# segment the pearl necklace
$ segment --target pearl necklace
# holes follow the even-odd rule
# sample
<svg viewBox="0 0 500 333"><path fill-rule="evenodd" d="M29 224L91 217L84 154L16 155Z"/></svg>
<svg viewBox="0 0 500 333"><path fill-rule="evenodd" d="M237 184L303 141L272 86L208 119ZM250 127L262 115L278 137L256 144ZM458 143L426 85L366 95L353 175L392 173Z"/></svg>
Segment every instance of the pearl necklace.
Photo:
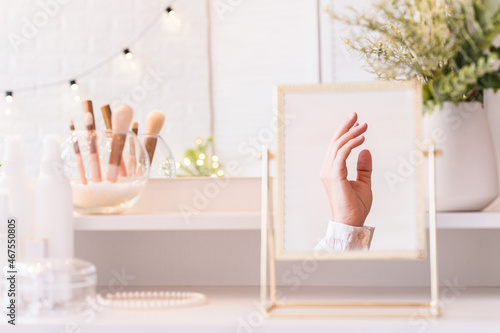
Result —
<svg viewBox="0 0 500 333"><path fill-rule="evenodd" d="M153 309L177 307L183 307L199 305L206 303L207 299L205 295L200 293L175 291L166 292L162 291L137 291L133 292L118 292L114 294L107 294L104 299L99 293L97 296L97 301L102 305L119 309Z"/></svg>

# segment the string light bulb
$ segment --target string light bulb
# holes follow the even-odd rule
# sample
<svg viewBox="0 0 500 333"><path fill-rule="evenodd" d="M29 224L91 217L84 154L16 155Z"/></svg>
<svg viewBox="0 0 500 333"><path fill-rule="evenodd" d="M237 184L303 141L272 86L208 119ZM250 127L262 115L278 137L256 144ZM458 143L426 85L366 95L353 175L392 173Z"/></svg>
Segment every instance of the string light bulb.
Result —
<svg viewBox="0 0 500 333"><path fill-rule="evenodd" d="M7 103L11 103L12 102L14 98L13 97L13 92L11 91L6 91L6 95L5 99Z"/></svg>
<svg viewBox="0 0 500 333"><path fill-rule="evenodd" d="M128 48L124 49L123 51L125 58L125 59L130 60L133 58L133 54L131 52Z"/></svg>
<svg viewBox="0 0 500 333"><path fill-rule="evenodd" d="M175 17L176 16L176 12L175 11L172 7L168 6L166 9L167 14L171 17Z"/></svg>
<svg viewBox="0 0 500 333"><path fill-rule="evenodd" d="M70 87L72 91L77 91L78 89L78 85L76 81L77 80L71 80L69 84L70 84Z"/></svg>

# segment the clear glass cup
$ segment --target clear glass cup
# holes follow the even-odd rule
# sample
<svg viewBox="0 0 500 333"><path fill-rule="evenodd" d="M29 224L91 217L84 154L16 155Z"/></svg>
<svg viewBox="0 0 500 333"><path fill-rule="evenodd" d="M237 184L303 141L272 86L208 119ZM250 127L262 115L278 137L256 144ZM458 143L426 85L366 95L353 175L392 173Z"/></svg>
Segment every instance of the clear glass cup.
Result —
<svg viewBox="0 0 500 333"><path fill-rule="evenodd" d="M72 132L64 141L62 145L62 154L65 174L69 178L72 188L74 211L85 214L114 214L124 212L135 204L144 190L149 177L150 165L145 148L134 133L129 131L122 132L97 130L93 133L85 130L78 130ZM124 144L119 164L117 160L118 154L112 154L113 142ZM101 182L94 175L98 174L94 160L97 154L100 168ZM90 153L95 150L91 140L95 140L98 154ZM77 144L80 154L75 153ZM115 148L116 152L120 148Z"/></svg>
<svg viewBox="0 0 500 333"><path fill-rule="evenodd" d="M140 141L141 141L148 152L148 159L151 148L154 150L152 161L150 160L151 169L149 177L152 178L169 178L176 177L176 164L174 156L170 148L165 141L160 135L156 134L139 134L138 136Z"/></svg>
<svg viewBox="0 0 500 333"><path fill-rule="evenodd" d="M41 316L45 317L56 316L78 315L90 310L95 299L97 278L95 266L89 262L75 258L63 259L55 259L49 258L38 260L17 262L16 266L17 272L16 280L17 284L16 307L17 313L22 316ZM8 266L4 266L2 274L2 297L3 301L2 308L5 312L10 301L7 291L10 287L10 282L7 278L11 275Z"/></svg>

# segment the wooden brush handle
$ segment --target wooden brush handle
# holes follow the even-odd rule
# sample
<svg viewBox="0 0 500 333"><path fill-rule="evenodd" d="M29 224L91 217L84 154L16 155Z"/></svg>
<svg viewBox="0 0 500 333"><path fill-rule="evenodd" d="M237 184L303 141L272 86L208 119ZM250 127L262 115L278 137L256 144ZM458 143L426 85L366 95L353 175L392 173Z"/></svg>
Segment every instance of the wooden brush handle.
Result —
<svg viewBox="0 0 500 333"><path fill-rule="evenodd" d="M147 137L145 140L144 144L149 156L150 165L152 162L154 155L155 150L157 142L157 138L155 137Z"/></svg>
<svg viewBox="0 0 500 333"><path fill-rule="evenodd" d="M102 182L102 177L99 159L99 155L97 145L96 131L94 130L92 125L87 126L88 134L89 155L91 175L93 182Z"/></svg>
<svg viewBox="0 0 500 333"><path fill-rule="evenodd" d="M90 100L87 100L83 101L83 106L84 112L88 112L92 114L93 125L93 129L96 129L95 118L94 114L93 109L92 101Z"/></svg>
<svg viewBox="0 0 500 333"><path fill-rule="evenodd" d="M126 134L113 134L111 149L109 162L107 175L107 179L112 182L116 182L117 180L119 168L122 162L122 154L126 139Z"/></svg>
<svg viewBox="0 0 500 333"><path fill-rule="evenodd" d="M112 129L112 113L109 105L106 104L106 105L101 106L101 109L105 123L107 129L110 130Z"/></svg>
<svg viewBox="0 0 500 333"><path fill-rule="evenodd" d="M82 158L81 154L77 137L73 134L72 133L73 137L74 149L78 168L82 184L86 186L87 182L84 167Z"/></svg>
<svg viewBox="0 0 500 333"><path fill-rule="evenodd" d="M85 171L81 154L79 152L77 155L76 153L76 158L80 176L82 184L85 185L87 185L87 181L85 173Z"/></svg>

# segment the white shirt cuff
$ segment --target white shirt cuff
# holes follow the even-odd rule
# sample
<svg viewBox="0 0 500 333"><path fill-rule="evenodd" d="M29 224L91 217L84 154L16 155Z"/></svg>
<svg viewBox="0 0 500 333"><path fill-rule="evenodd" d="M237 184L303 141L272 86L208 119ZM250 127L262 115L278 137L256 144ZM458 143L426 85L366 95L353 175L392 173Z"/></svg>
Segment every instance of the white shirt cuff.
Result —
<svg viewBox="0 0 500 333"><path fill-rule="evenodd" d="M315 250L342 251L365 250L369 250L375 228L369 226L359 227L355 227L341 223L330 221L328 225L325 237L316 245Z"/></svg>

